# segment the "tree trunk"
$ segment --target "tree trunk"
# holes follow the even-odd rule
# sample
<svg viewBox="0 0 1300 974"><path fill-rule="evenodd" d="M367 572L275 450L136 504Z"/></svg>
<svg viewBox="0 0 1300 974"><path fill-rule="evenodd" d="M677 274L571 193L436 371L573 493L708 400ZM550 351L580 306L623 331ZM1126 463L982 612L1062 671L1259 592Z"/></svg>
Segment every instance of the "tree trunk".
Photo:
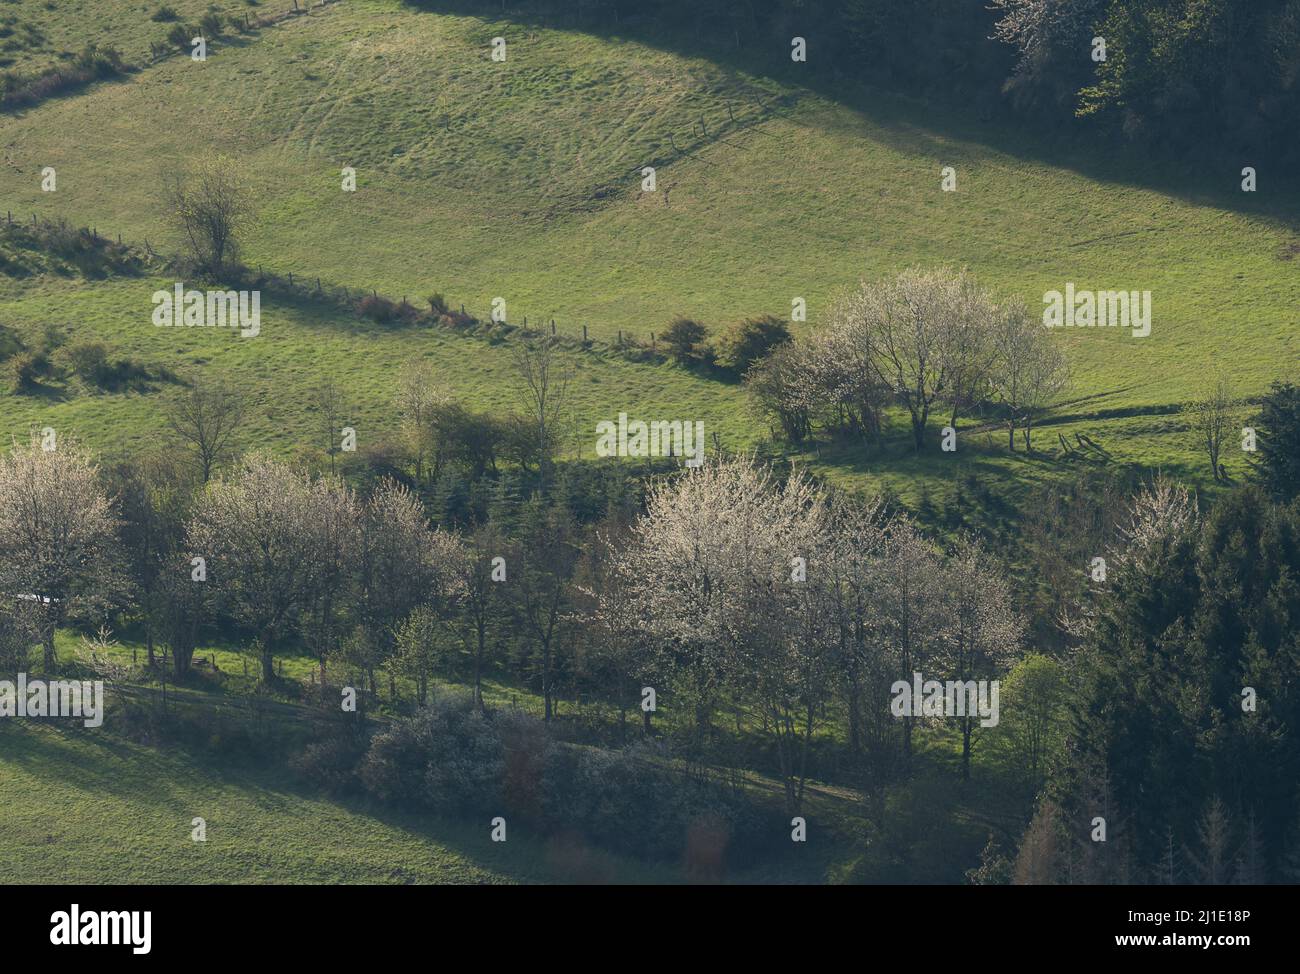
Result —
<svg viewBox="0 0 1300 974"><path fill-rule="evenodd" d="M805 717L805 729L802 742L799 763L799 778L795 809L796 814L800 813L804 799L807 776L807 767L811 736L813 728L815 708L811 701L807 706Z"/></svg>
<svg viewBox="0 0 1300 974"><path fill-rule="evenodd" d="M263 635L261 650L262 678L264 682L269 683L273 682L275 677L274 668L274 653L273 638L268 630Z"/></svg>
<svg viewBox="0 0 1300 974"><path fill-rule="evenodd" d="M969 781L970 774L971 741L972 725L972 718L968 715L963 718L962 724L963 740L962 767L962 775L963 781Z"/></svg>
<svg viewBox="0 0 1300 974"><path fill-rule="evenodd" d="M550 653L549 644L543 648L543 668L542 677L544 701L544 721L549 722L553 716L551 687L550 664Z"/></svg>
<svg viewBox="0 0 1300 974"><path fill-rule="evenodd" d="M850 679L850 686L848 703L849 737L850 752L855 756L861 752L861 705L859 697L858 682L856 675L852 675Z"/></svg>
<svg viewBox="0 0 1300 974"><path fill-rule="evenodd" d="M478 628L478 635L477 650L475 662L474 682L475 686L474 691L475 700L481 711L484 707L481 686L482 665L485 647L485 632L481 623Z"/></svg>

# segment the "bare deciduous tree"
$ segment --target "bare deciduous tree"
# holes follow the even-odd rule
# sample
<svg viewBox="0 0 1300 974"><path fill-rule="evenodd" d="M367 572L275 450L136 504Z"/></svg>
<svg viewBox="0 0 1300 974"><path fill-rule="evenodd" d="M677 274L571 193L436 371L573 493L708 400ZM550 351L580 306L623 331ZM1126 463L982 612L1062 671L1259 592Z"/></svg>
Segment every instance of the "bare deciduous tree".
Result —
<svg viewBox="0 0 1300 974"><path fill-rule="evenodd" d="M1069 375L1066 362L1058 347L1045 336L1044 329L1039 328L1039 336L1028 363L1022 403L1023 408L1022 419L1025 452L1032 450L1031 433L1034 417L1052 405L1060 394L1069 385Z"/></svg>
<svg viewBox="0 0 1300 974"><path fill-rule="evenodd" d="M898 518L891 522L886 532L883 555L877 566L875 585L877 597L873 636L884 649L895 679L911 680L914 672L922 671L940 649L944 621L941 560L931 546L906 519ZM910 764L916 716L903 716L903 761Z"/></svg>
<svg viewBox="0 0 1300 974"><path fill-rule="evenodd" d="M524 418L535 439L540 472L545 483L554 458L560 448L568 419L568 391L574 368L555 341L547 338L530 342L521 342L514 351L514 365L519 381L518 392Z"/></svg>
<svg viewBox="0 0 1300 974"><path fill-rule="evenodd" d="M219 382L196 381L169 410L167 420L170 429L194 454L199 473L204 484L210 480L217 467L231 452L232 440L243 418L243 403L239 396L226 384Z"/></svg>
<svg viewBox="0 0 1300 974"><path fill-rule="evenodd" d="M482 690L482 678L488 651L488 633L496 621L501 609L504 581L493 580L494 560L503 556L504 543L494 526L490 523L477 531L460 553L454 570L461 595L457 619L462 639L474 658L474 699L479 709L484 709ZM509 564L503 564L502 568L508 572Z"/></svg>
<svg viewBox="0 0 1300 974"><path fill-rule="evenodd" d="M192 172L174 175L169 182L167 203L184 242L189 257L200 271L220 278L237 256L240 231L245 227L252 212L250 187L237 162L224 155L202 161Z"/></svg>
<svg viewBox="0 0 1300 974"><path fill-rule="evenodd" d="M350 409L342 390L332 377L326 377L315 391L313 404L324 449L329 459L331 474L337 474L336 457L341 450L343 431Z"/></svg>
<svg viewBox="0 0 1300 974"><path fill-rule="evenodd" d="M1004 571L971 536L960 538L943 571L944 623L940 651L941 660L953 679L965 684L969 681L990 678L1016 656L1022 645L1024 626L1013 606L1010 586ZM962 736L962 778L969 779L974 734L980 718L968 709L959 717Z"/></svg>
<svg viewBox="0 0 1300 974"><path fill-rule="evenodd" d="M441 457L435 447L432 424L434 409L450 402L450 396L436 378L432 367L422 360L405 364L399 374L396 402L401 420L403 435L416 464L416 483L423 483L425 460L430 460L430 481L435 481L441 472Z"/></svg>
<svg viewBox="0 0 1300 974"><path fill-rule="evenodd" d="M995 354L990 371L991 389L1005 407L1010 449L1015 450L1015 429L1022 426L1026 451L1031 447L1031 428L1033 416L1048 406L1067 386L1069 379L1065 360L1041 322L1034 320L1022 305L1008 304L999 308L994 316L992 340Z"/></svg>
<svg viewBox="0 0 1300 974"><path fill-rule="evenodd" d="M1228 432L1234 400L1227 378L1220 375L1200 397L1189 404L1191 426L1201 446L1205 451L1210 463L1212 474L1216 482L1226 480L1226 472L1220 463L1220 457L1224 440Z"/></svg>

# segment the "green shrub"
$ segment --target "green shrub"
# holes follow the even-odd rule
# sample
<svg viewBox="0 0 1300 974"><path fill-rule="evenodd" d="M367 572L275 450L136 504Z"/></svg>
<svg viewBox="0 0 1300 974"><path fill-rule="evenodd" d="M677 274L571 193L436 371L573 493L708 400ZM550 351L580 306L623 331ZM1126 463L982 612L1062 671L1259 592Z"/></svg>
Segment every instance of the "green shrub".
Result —
<svg viewBox="0 0 1300 974"><path fill-rule="evenodd" d="M0 362L4 362L22 350L24 346L21 340L12 330L0 324Z"/></svg>
<svg viewBox="0 0 1300 974"><path fill-rule="evenodd" d="M715 861L719 866L729 852L753 849L767 825L762 814L744 794L712 780L704 780L672 769L666 753L656 746L639 744L617 751L567 745L556 746L549 757L544 784L543 806L546 825L554 831L576 831L591 841L645 858L662 860Z"/></svg>
<svg viewBox="0 0 1300 974"><path fill-rule="evenodd" d="M366 746L350 733L334 733L309 742L290 762L292 769L302 777L323 788L331 794L344 794L356 790L360 784L358 773L358 766L366 753Z"/></svg>
<svg viewBox="0 0 1300 974"><path fill-rule="evenodd" d="M745 319L730 326L714 343L716 361L719 366L738 375L742 375L756 362L763 358L773 349L790 341L792 337L786 322L771 315Z"/></svg>
<svg viewBox="0 0 1300 974"><path fill-rule="evenodd" d="M700 361L706 357L708 350L707 342L708 332L704 325L694 320L680 316L673 319L661 336L663 342L672 358L682 364Z"/></svg>
<svg viewBox="0 0 1300 974"><path fill-rule="evenodd" d="M48 357L42 352L23 351L10 358L7 364L7 375L10 391L16 394L25 394L33 391L39 386L39 379L48 373L49 369Z"/></svg>
<svg viewBox="0 0 1300 974"><path fill-rule="evenodd" d="M191 40L199 33L195 27L182 23L175 23L166 36L167 41L172 47L187 51L191 48Z"/></svg>
<svg viewBox="0 0 1300 974"><path fill-rule="evenodd" d="M361 765L360 777L368 791L383 801L422 805L440 812L476 812L490 810L499 800L504 767L503 745L500 736L469 694L435 690L428 705L412 717L396 721L389 730L375 736Z"/></svg>
<svg viewBox="0 0 1300 974"><path fill-rule="evenodd" d="M209 38L222 36L224 32L226 24L225 20L219 13L213 12L208 12L200 20L199 26L203 36Z"/></svg>
<svg viewBox="0 0 1300 974"><path fill-rule="evenodd" d="M397 304L386 298L373 294L362 297L357 305L357 314L382 324L388 324L400 318L400 310Z"/></svg>
<svg viewBox="0 0 1300 974"><path fill-rule="evenodd" d="M92 42L86 46L74 61L75 67L89 73L92 77L107 77L122 73L127 67L119 51L111 46L101 46Z"/></svg>
<svg viewBox="0 0 1300 974"><path fill-rule="evenodd" d="M96 385L101 385L109 369L107 348L100 342L82 342L66 347L62 353L70 371L84 381Z"/></svg>

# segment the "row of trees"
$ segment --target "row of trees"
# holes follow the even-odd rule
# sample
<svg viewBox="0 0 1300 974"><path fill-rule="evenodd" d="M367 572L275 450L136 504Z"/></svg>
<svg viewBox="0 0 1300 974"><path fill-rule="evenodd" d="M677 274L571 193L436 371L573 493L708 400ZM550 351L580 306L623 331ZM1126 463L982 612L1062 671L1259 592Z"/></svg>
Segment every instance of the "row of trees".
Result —
<svg viewBox="0 0 1300 974"><path fill-rule="evenodd" d="M1066 386L1068 375L1063 357L1046 330L1021 304L999 303L967 274L913 269L881 282L863 284L833 307L828 323L803 340L778 347L747 374L746 381L758 408L779 432L796 444L805 440L819 427L830 431L845 430L879 442L884 409L896 403L908 412L915 449L922 450L932 412L943 407L948 425L984 406L997 406L1006 425L1011 449L1019 428L1028 451L1033 417L1054 400Z"/></svg>
<svg viewBox="0 0 1300 974"><path fill-rule="evenodd" d="M793 808L801 802L810 737L834 699L844 703L853 749L883 775L910 758L914 717L894 731L888 705L890 684L917 671L964 680L987 678L1020 649L1021 635L1006 577L974 540L963 540L947 557L930 546L906 519L828 496L799 473L780 480L750 460L718 460L654 485L643 513L613 512L590 525L578 521L566 506L534 498L464 534L430 526L418 495L389 480L362 496L337 477L318 476L255 453L204 485L170 458L160 457L101 473L74 442L47 451L35 440L0 459L0 585L8 616L23 616L25 631L45 645L46 667L55 668L54 631L70 619L98 619L113 611L144 628L152 660L155 644L164 644L182 675L205 634L223 631L255 646L265 681L275 680L275 656L293 645L318 657L323 683L330 673L360 676L376 692L378 671L410 679L422 699L434 674L457 675L461 659L468 659L478 702L486 669L505 663L519 680L541 690L547 719L562 681L632 709L651 686L694 715L695 747L704 748L718 711L740 709L770 735ZM968 774L976 722L965 718L963 774Z"/></svg>
<svg viewBox="0 0 1300 974"><path fill-rule="evenodd" d="M827 493L797 472L784 476L746 459L721 460L653 482L643 505L625 505L583 521L564 503L540 499L496 506L487 522L461 533L430 525L419 497L398 483L382 482L363 496L342 482L254 454L204 485L167 456L101 472L74 442L48 451L35 441L0 458L0 664L17 670L38 641L55 669L53 630L70 619L138 623L185 670L197 645L219 632L255 647L270 682L277 654L303 646L319 658L322 676L378 691L378 674L401 680L423 701L437 679L472 680L479 709L488 672L542 692L547 719L563 692L582 693L628 712L645 703L647 687L689 725L686 756L707 757L724 714L765 736L790 809L800 809L819 730L841 718L855 763L873 795L909 765L918 718L891 714L891 685L919 670L928 678L967 681L1002 677L1026 644L1021 595L998 560L970 537L938 551L903 516ZM1294 800L1296 703L1287 678L1300 661L1291 611L1300 533L1297 511L1246 488L1203 519L1187 493L1159 480L1136 497L1105 553L1111 574L1074 618L1080 649L1069 654L1069 746L1047 731L1064 704L1060 679L1043 665L1017 668L1017 752L1052 781L1016 867L1023 879L1150 878L1166 867L1173 839L1195 835L1194 811L1220 799L1271 862L1283 852ZM976 717L958 718L964 776L982 737ZM1099 814L1110 822L1112 845L1095 846L1082 828ZM1258 705L1241 706L1248 687Z"/></svg>
<svg viewBox="0 0 1300 974"><path fill-rule="evenodd" d="M904 717L896 729L889 707L890 686L916 672L964 681L988 678L1021 652L1023 631L1006 576L977 542L965 537L946 555L933 548L904 517L891 516L878 505L830 498L798 472L778 481L769 470L745 460L712 462L690 475L656 484L625 542L608 546L599 591L600 646L629 658L626 667L673 688L678 705L693 707L700 736L723 703L742 708L771 738L792 808L802 801L810 739L833 701L847 714L850 747L879 781L910 761L915 717ZM977 717L962 717L963 777L968 775Z"/></svg>

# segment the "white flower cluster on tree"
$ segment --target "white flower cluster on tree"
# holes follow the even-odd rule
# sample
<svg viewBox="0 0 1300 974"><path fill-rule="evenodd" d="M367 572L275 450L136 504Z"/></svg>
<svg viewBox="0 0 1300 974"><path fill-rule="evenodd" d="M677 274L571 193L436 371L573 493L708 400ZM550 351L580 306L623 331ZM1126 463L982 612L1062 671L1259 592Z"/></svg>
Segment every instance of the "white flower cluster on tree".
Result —
<svg viewBox="0 0 1300 974"><path fill-rule="evenodd" d="M837 695L846 703L853 737L862 743L882 732L872 722L888 718L888 687L922 668L967 680L984 676L1018 652L1022 636L1007 580L973 540L962 540L949 559L932 549L904 518L889 518L877 504L834 501L797 470L782 480L752 459L715 460L694 471L655 485L644 514L632 527L630 543L615 553L617 584L606 585L601 608L609 623L626 634L637 630L646 668L694 705L701 734L718 707L742 707L773 737L791 809L802 803L808 746L826 706ZM913 717L903 721L903 756L909 755ZM964 728L968 759L972 725Z"/></svg>

